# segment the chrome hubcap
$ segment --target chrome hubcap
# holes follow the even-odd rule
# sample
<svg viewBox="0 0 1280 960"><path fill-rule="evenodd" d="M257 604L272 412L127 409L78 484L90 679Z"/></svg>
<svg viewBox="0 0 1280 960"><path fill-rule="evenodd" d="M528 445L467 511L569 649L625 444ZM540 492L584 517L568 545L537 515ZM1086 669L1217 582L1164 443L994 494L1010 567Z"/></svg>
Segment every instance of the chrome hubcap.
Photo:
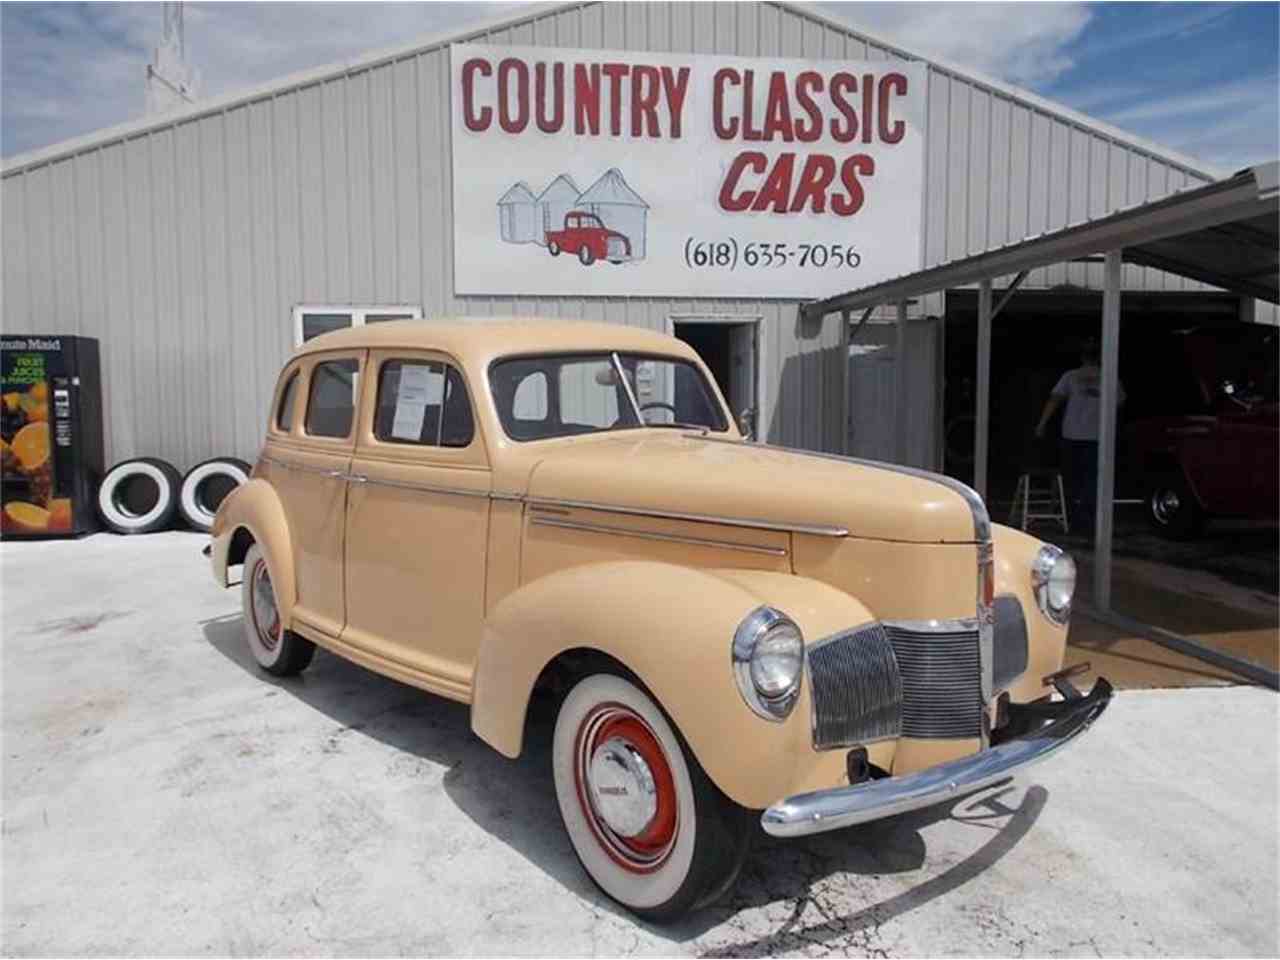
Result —
<svg viewBox="0 0 1280 960"><path fill-rule="evenodd" d="M1153 511L1159 521L1167 523L1177 514L1181 506L1178 494L1172 490L1162 490L1153 495L1152 501Z"/></svg>
<svg viewBox="0 0 1280 960"><path fill-rule="evenodd" d="M623 837L637 837L654 820L658 806L657 787L650 767L632 744L619 737L613 737L598 746L592 755L587 777L592 803L599 816L612 831Z"/></svg>
<svg viewBox="0 0 1280 960"><path fill-rule="evenodd" d="M255 628L261 642L266 649L273 649L279 640L280 624L269 573L265 563L260 560L255 567L253 573L251 597L252 601L252 611L255 622Z"/></svg>
<svg viewBox="0 0 1280 960"><path fill-rule="evenodd" d="M598 705L582 722L576 739L574 778L580 806L590 828L608 856L620 867L631 873L650 873L660 868L674 847L678 831L678 803L674 778L663 748L652 729L636 712L621 704L611 703Z"/></svg>

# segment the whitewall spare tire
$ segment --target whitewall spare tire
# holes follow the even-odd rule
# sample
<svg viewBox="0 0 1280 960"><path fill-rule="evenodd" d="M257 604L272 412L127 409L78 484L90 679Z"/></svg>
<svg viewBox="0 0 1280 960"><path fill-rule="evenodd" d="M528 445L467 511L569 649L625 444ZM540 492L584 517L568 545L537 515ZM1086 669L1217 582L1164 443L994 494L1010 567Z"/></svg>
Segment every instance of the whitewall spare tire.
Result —
<svg viewBox="0 0 1280 960"><path fill-rule="evenodd" d="M183 478L179 489L178 508L184 520L194 529L205 532L210 530L217 510L223 499L237 487L248 481L251 468L245 461L232 458L215 458L203 462L191 468Z"/></svg>
<svg viewBox="0 0 1280 960"><path fill-rule="evenodd" d="M105 476L98 490L97 505L99 516L108 529L121 534L150 533L169 528L177 508L181 474L170 464L157 458L138 458L121 462L112 467Z"/></svg>
<svg viewBox="0 0 1280 960"><path fill-rule="evenodd" d="M754 822L749 812L731 802L712 784L655 702L634 682L612 673L597 673L580 680L567 695L557 717L553 743L554 782L562 818L577 858L603 892L644 918L671 921L721 895L734 881L745 857Z"/></svg>

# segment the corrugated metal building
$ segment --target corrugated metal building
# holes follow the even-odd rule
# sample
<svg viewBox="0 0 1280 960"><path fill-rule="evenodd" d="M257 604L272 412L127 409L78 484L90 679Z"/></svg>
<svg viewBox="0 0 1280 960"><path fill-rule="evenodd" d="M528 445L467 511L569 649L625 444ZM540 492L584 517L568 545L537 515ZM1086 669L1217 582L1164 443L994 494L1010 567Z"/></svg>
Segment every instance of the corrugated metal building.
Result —
<svg viewBox="0 0 1280 960"><path fill-rule="evenodd" d="M575 3L531 8L509 18L199 104L185 112L128 124L9 160L3 169L3 321L6 331L78 333L102 339L108 463L133 455L163 456L182 469L212 455L253 456L262 434L267 397L294 339L293 308L299 304L415 305L426 315L557 315L669 329L673 318L730 315L761 318L762 434L775 443L839 450L844 443L841 331L836 317L814 328L799 321L796 301L456 296L453 286L449 43L458 42L833 59L926 59L791 3ZM1214 178L1216 172L1025 92L928 61L923 265L977 252ZM907 459L937 467L940 404L922 402L909 410ZM1024 287L1101 286L1100 264L1065 264L1031 276ZM908 377L916 390L938 394L937 331L924 330ZM1145 268L1125 267L1128 289L1182 288L1185 282ZM917 303L913 315L941 315L943 305Z"/></svg>

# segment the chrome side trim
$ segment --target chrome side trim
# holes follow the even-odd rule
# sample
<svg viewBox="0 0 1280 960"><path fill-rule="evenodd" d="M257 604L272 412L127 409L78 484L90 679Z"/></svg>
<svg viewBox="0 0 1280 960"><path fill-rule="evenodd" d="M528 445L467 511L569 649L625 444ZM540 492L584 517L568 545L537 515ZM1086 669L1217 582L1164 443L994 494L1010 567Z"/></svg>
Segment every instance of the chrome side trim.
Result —
<svg viewBox="0 0 1280 960"><path fill-rule="evenodd" d="M651 540L730 549L778 557L786 557L787 549L760 546L715 539L659 533L595 523L555 518L534 513L529 520L533 524L568 529L625 536Z"/></svg>
<svg viewBox="0 0 1280 960"><path fill-rule="evenodd" d="M850 533L846 528L838 526L775 522L755 519L679 512L586 501L567 500L555 498L526 497L525 502L532 507L544 506L561 507L619 513L630 515L760 529L837 538L847 537Z"/></svg>
<svg viewBox="0 0 1280 960"><path fill-rule="evenodd" d="M654 518L687 521L835 538L847 537L850 533L846 528L833 525L786 523L755 519L668 511L597 502L531 497L517 493L501 491L485 492L461 488L444 487L380 479L299 465L260 455L259 460L288 469L314 473L336 479L444 494L479 497L500 501L522 502L531 507L582 509ZM724 546L745 546L725 541ZM756 548L770 552L772 548ZM699 542L697 537L687 542Z"/></svg>
<svg viewBox="0 0 1280 960"><path fill-rule="evenodd" d="M1088 695L1047 705L1048 723L1020 738L1008 740L986 750L907 775L787 797L770 806L761 816L762 828L772 836L790 838L848 827L928 806L975 791L1006 778L1025 767L1052 756L1077 738L1105 711L1112 695L1111 685L1101 678Z"/></svg>
<svg viewBox="0 0 1280 960"><path fill-rule="evenodd" d="M489 499L493 496L487 491L464 488L448 487L371 477L361 475L347 478L359 482L366 482L372 485L430 493L477 498Z"/></svg>
<svg viewBox="0 0 1280 960"><path fill-rule="evenodd" d="M317 467L290 462L266 456L259 455L259 462L270 464L288 470L318 475L330 479L349 479L343 471Z"/></svg>

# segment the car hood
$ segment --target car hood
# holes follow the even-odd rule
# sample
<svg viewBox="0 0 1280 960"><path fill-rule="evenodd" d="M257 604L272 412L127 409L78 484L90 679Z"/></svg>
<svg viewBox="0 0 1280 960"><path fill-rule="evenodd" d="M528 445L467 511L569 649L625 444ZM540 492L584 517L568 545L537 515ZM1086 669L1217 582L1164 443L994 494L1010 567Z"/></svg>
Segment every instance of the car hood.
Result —
<svg viewBox="0 0 1280 960"><path fill-rule="evenodd" d="M795 529L838 528L855 537L919 543L967 543L975 541L975 517L960 485L932 474L905 473L893 465L848 460L677 431L649 429L580 438L547 451L531 470L527 491L531 500L556 500L628 511L683 515L707 520L754 521Z"/></svg>

